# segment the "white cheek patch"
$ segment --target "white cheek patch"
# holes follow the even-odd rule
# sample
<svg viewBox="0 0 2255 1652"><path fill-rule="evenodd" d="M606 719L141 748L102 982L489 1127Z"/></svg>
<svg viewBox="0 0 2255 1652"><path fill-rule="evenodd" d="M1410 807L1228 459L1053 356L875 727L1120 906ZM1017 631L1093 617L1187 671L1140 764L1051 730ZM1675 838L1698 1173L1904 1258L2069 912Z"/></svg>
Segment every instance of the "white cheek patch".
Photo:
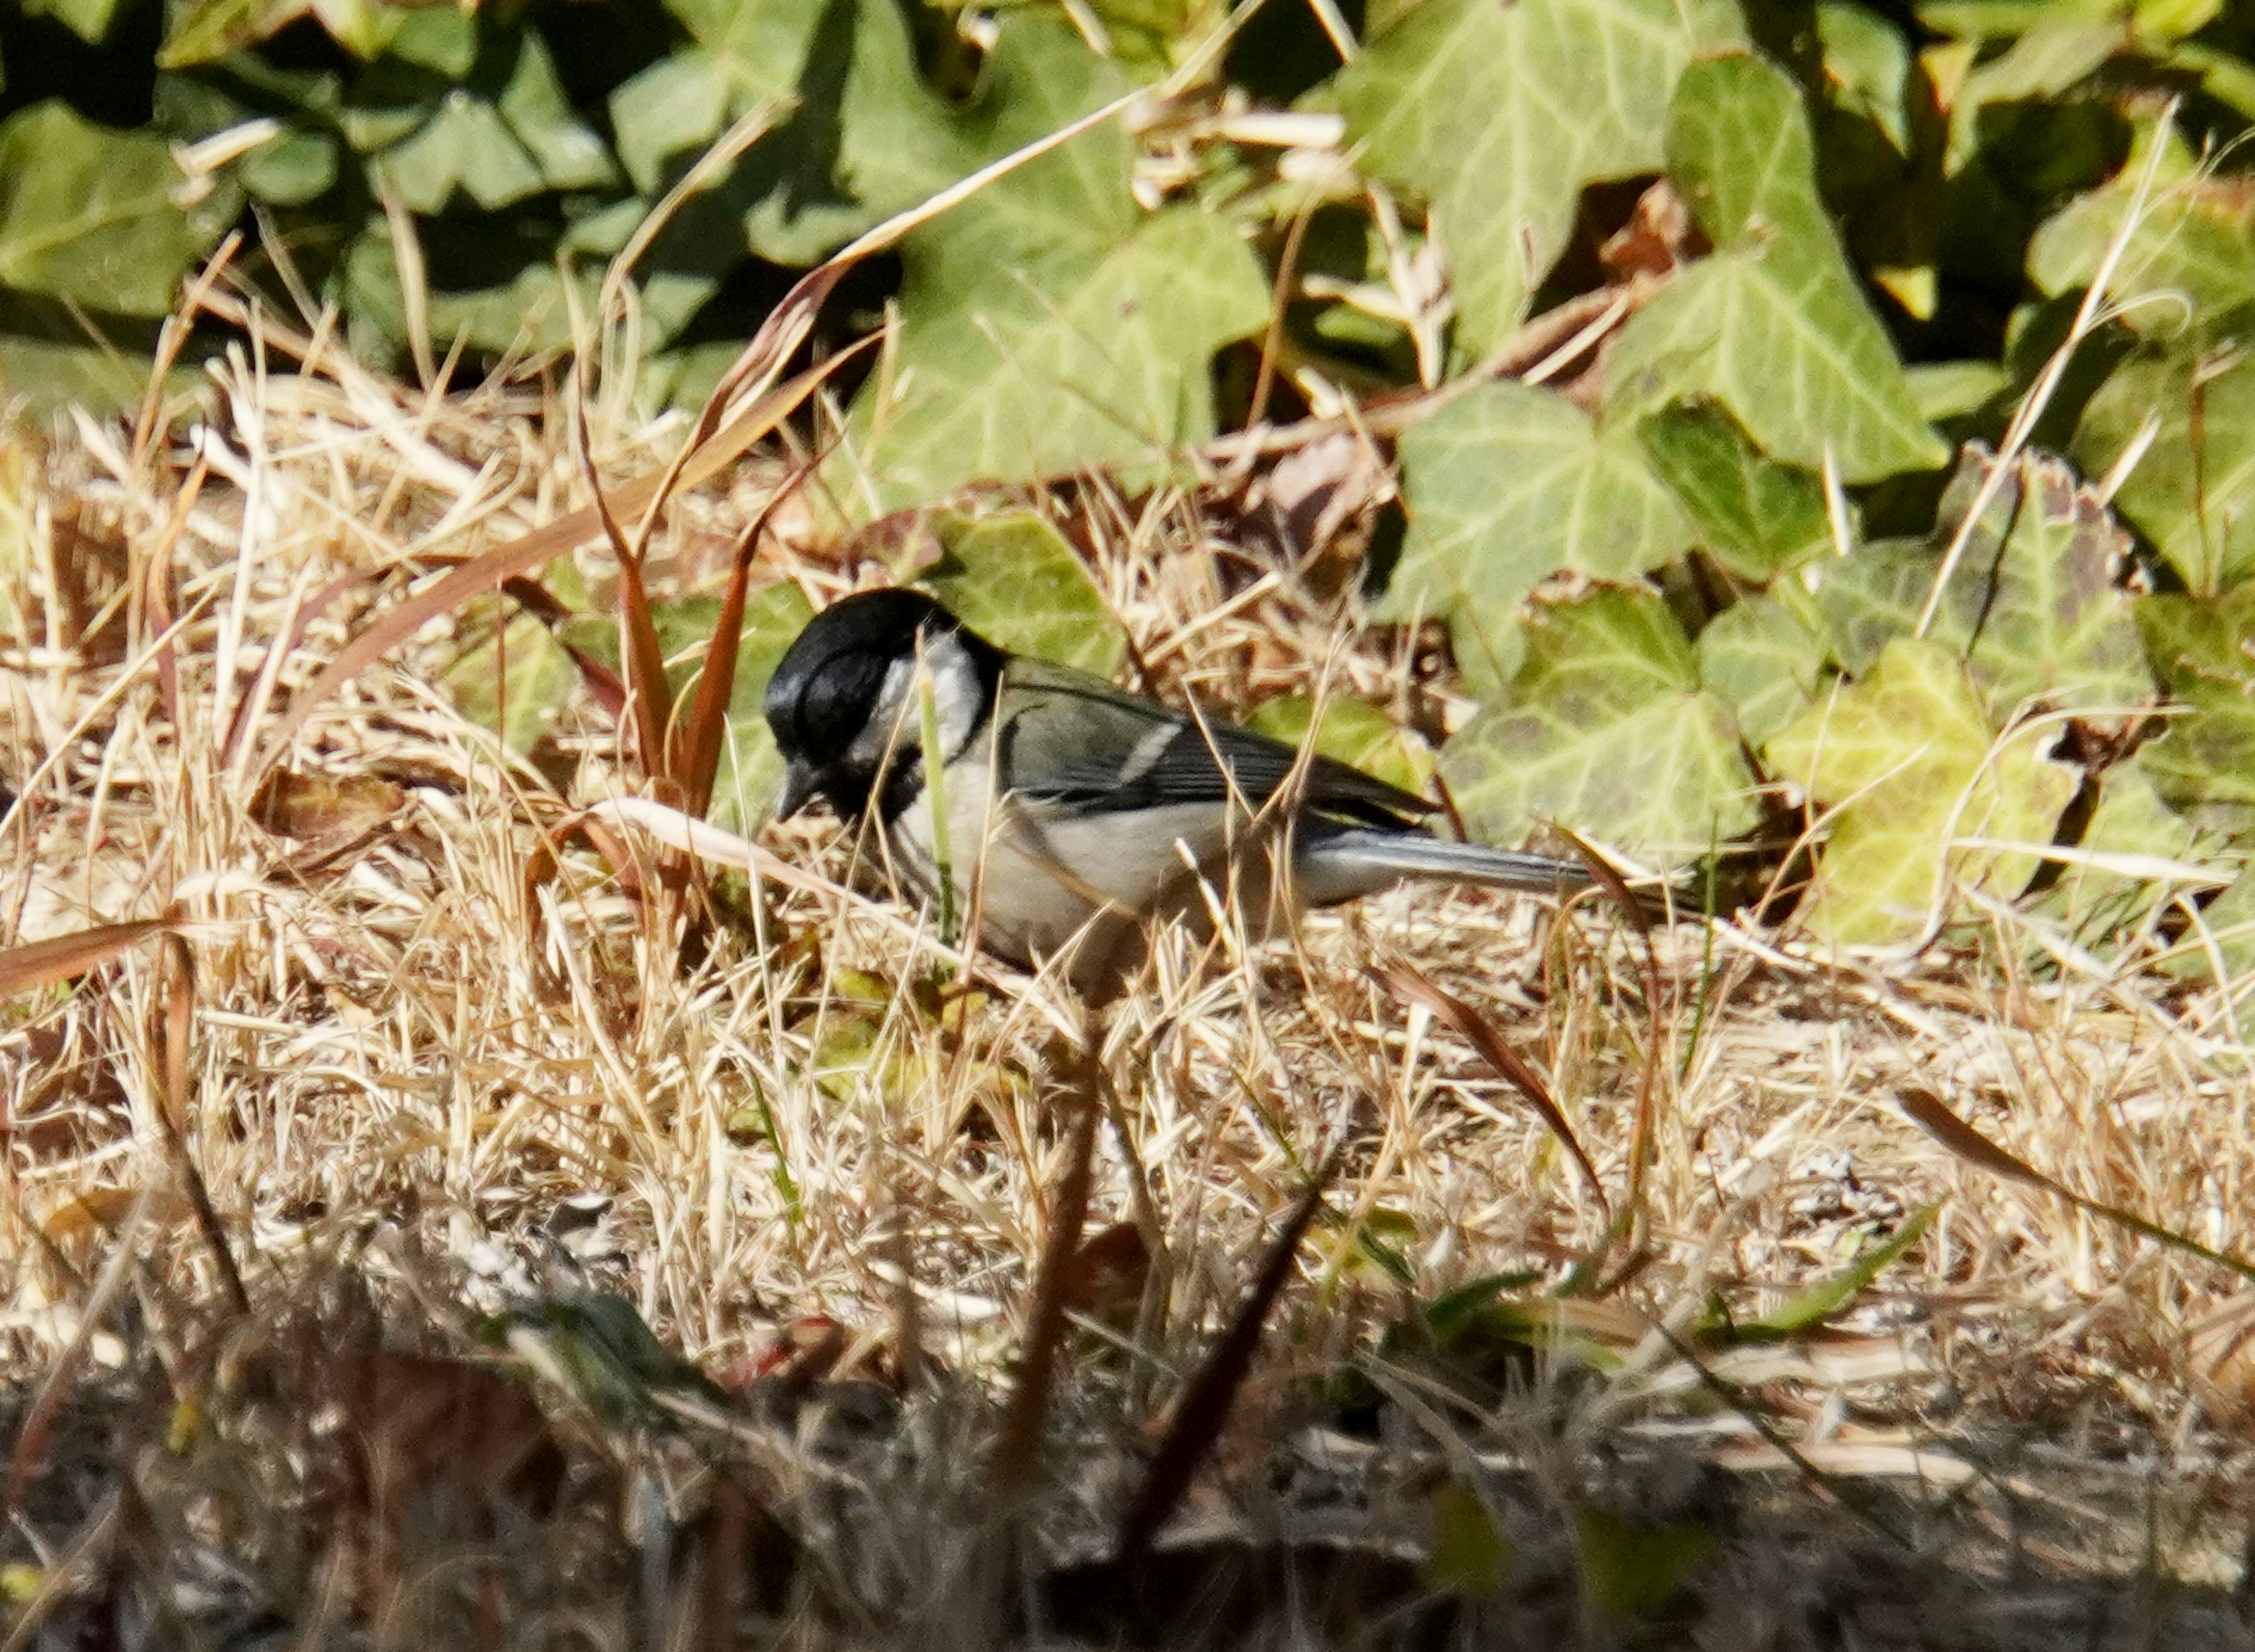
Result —
<svg viewBox="0 0 2255 1652"><path fill-rule="evenodd" d="M983 695L979 671L959 641L951 635L926 635L923 640L921 665L930 680L942 752L947 761L959 756L982 723ZM905 655L890 664L868 720L848 749L847 761L872 771L882 764L888 753L910 755L921 750L922 710L917 657Z"/></svg>
<svg viewBox="0 0 2255 1652"><path fill-rule="evenodd" d="M949 762L959 758L985 720L984 691L980 676L968 652L955 636L945 634L927 636L924 643L924 663L931 679L936 723L943 752Z"/></svg>
<svg viewBox="0 0 2255 1652"><path fill-rule="evenodd" d="M847 763L854 767L875 771L883 761L889 752L914 750L917 744L917 719L910 713L910 691L915 676L915 661L903 657L891 662L868 718L846 752Z"/></svg>

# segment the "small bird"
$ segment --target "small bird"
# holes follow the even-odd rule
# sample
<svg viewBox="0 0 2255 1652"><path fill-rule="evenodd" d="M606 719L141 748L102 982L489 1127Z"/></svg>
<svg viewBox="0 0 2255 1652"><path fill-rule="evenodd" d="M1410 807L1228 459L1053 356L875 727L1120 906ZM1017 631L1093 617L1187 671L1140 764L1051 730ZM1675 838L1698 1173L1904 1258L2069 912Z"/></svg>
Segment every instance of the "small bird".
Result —
<svg viewBox="0 0 2255 1652"><path fill-rule="evenodd" d="M1241 910L1271 925L1282 906L1334 905L1415 878L1556 893L1587 886L1591 875L1572 862L1437 838L1417 823L1435 805L1337 760L1305 753L1253 731L1186 715L1073 668L1012 654L974 633L931 597L903 587L846 596L815 617L790 644L766 688L764 712L787 768L776 818L790 817L819 795L848 823L874 818L895 872L924 900L974 922L984 949L1023 967L1057 958L1085 992L1116 986L1141 964L1149 920L1175 915L1210 926L1212 891L1235 891ZM936 737L937 764L924 751L928 730Z"/></svg>

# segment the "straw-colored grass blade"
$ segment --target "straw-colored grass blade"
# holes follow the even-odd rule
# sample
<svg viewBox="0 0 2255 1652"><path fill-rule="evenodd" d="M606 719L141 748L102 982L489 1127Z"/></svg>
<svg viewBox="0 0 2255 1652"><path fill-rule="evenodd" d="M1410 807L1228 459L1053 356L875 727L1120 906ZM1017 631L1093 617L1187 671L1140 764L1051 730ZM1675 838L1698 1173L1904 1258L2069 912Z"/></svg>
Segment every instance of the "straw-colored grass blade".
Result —
<svg viewBox="0 0 2255 1652"><path fill-rule="evenodd" d="M2172 1249L2228 1270L2255 1283L2255 1263L2211 1248L2132 1213L2082 1195L1985 1137L1948 1107L1939 1096L1918 1087L1904 1087L1897 1090L1897 1102L1907 1115L1926 1132L1957 1157L1999 1177L2045 1191L2090 1214Z"/></svg>
<svg viewBox="0 0 2255 1652"><path fill-rule="evenodd" d="M313 711L352 679L431 620L453 610L468 599L606 536L601 514L593 506L581 508L463 564L379 616L350 641L292 702L267 740L259 766L274 761ZM776 429L853 354L843 352L771 390L719 431L679 469L679 481L691 486L718 472ZM608 501L615 513L643 509L657 494L661 481L644 479L613 491Z"/></svg>

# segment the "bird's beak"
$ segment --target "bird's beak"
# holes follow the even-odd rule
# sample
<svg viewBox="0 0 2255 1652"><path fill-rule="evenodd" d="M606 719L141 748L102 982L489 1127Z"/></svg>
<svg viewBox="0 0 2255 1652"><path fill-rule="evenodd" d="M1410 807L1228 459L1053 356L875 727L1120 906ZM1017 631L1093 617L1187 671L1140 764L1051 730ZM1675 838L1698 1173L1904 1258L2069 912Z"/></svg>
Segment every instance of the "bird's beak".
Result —
<svg viewBox="0 0 2255 1652"><path fill-rule="evenodd" d="M781 794L776 808L774 817L777 821L787 819L799 812L812 800L818 789L817 775L811 766L797 760L788 760Z"/></svg>

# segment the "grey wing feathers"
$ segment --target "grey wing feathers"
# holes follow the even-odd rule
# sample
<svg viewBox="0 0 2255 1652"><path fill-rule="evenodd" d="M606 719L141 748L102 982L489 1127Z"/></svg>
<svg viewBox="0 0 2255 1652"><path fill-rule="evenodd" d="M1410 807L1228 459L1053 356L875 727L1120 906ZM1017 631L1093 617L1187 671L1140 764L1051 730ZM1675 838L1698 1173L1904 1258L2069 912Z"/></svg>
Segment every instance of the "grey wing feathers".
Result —
<svg viewBox="0 0 2255 1652"><path fill-rule="evenodd" d="M1200 723L1081 673L1048 664L1013 660L1006 676L996 739L999 782L1004 790L1062 802L1094 813L1242 798L1254 808L1263 805L1289 777L1300 759L1294 748L1255 732L1218 722ZM1308 766L1303 796L1305 808L1396 828L1432 810L1432 804L1342 763L1318 756Z"/></svg>

